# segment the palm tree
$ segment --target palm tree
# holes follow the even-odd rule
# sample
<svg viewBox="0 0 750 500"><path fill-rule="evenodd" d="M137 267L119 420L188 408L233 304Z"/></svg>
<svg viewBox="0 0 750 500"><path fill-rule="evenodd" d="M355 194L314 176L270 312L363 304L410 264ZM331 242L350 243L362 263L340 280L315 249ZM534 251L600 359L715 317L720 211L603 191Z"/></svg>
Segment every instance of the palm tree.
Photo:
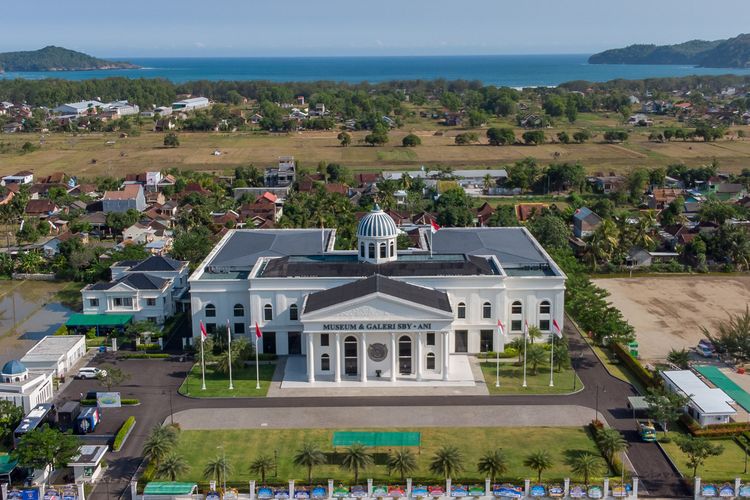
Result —
<svg viewBox="0 0 750 500"><path fill-rule="evenodd" d="M302 447L297 450L293 460L294 465L300 467L307 467L308 484L312 484L312 471L314 466L326 463L326 458L325 456L318 446L312 443L303 443Z"/></svg>
<svg viewBox="0 0 750 500"><path fill-rule="evenodd" d="M596 475L600 472L601 466L600 459L590 452L582 452L571 458L569 464L573 473L583 478L585 486L588 487L590 477Z"/></svg>
<svg viewBox="0 0 750 500"><path fill-rule="evenodd" d="M402 449L396 451L389 456L387 462L388 469L391 471L396 471L400 474L401 482L404 482L406 475L414 472L417 468L417 460L412 451L408 449Z"/></svg>
<svg viewBox="0 0 750 500"><path fill-rule="evenodd" d="M341 465L342 469L353 472L354 476L354 484L358 483L359 474L360 470L366 469L367 466L373 463L373 456L368 452L366 447L360 443L354 443L344 451Z"/></svg>
<svg viewBox="0 0 750 500"><path fill-rule="evenodd" d="M524 460L523 464L538 473L537 482L541 482L541 476L543 471L549 469L552 465L552 459L548 451L544 450L539 450L527 456Z"/></svg>
<svg viewBox="0 0 750 500"><path fill-rule="evenodd" d="M529 340L531 344L534 344L534 341L542 336L542 333L540 329L536 326L530 326L528 329L528 334Z"/></svg>
<svg viewBox="0 0 750 500"><path fill-rule="evenodd" d="M626 450L628 446L627 442L620 433L620 432L612 428L605 429L602 429L597 432L596 437L598 444L608 462L611 463L616 453Z"/></svg>
<svg viewBox="0 0 750 500"><path fill-rule="evenodd" d="M144 444L143 455L149 459L158 469L159 463L172 452L176 445L176 435L165 427L157 425L153 428Z"/></svg>
<svg viewBox="0 0 750 500"><path fill-rule="evenodd" d="M188 467L187 463L183 457L172 452L165 456L156 469L156 476L160 478L164 478L174 482L180 476L184 474L188 471Z"/></svg>
<svg viewBox="0 0 750 500"><path fill-rule="evenodd" d="M689 351L683 348L682 350L671 349L667 357L667 361L677 366L681 369L686 369L689 367L690 355Z"/></svg>
<svg viewBox="0 0 750 500"><path fill-rule="evenodd" d="M501 449L495 449L497 450L488 451L480 458L477 464L477 470L483 474L490 478L491 482L494 482L497 476L507 473L508 468L508 464L506 456Z"/></svg>
<svg viewBox="0 0 750 500"><path fill-rule="evenodd" d="M536 375L539 364L546 362L549 357L548 353L542 346L538 345L532 345L527 347L526 361L531 367L531 371L532 375Z"/></svg>
<svg viewBox="0 0 750 500"><path fill-rule="evenodd" d="M489 173L484 176L483 181L483 186L486 194L489 194L490 189L495 186L495 180Z"/></svg>
<svg viewBox="0 0 750 500"><path fill-rule="evenodd" d="M518 337L507 343L506 347L512 348L516 350L518 354L518 363L521 364L523 358L524 340L522 337Z"/></svg>
<svg viewBox="0 0 750 500"><path fill-rule="evenodd" d="M225 480L227 475L231 473L232 469L231 465L225 456L217 456L214 458L209 460L203 470L203 477L206 479L215 479L218 484L222 484Z"/></svg>
<svg viewBox="0 0 750 500"><path fill-rule="evenodd" d="M429 466L430 471L434 474L443 476L445 480L463 470L463 458L459 449L454 446L443 446L435 452Z"/></svg>
<svg viewBox="0 0 750 500"><path fill-rule="evenodd" d="M619 242L620 231L615 223L610 219L604 219L594 232L589 241L589 248L594 270L598 262L610 260Z"/></svg>
<svg viewBox="0 0 750 500"><path fill-rule="evenodd" d="M266 475L270 469L274 466L274 462L272 458L268 455L261 455L261 456L252 461L249 467L249 471L253 474L260 475L262 485L265 484Z"/></svg>

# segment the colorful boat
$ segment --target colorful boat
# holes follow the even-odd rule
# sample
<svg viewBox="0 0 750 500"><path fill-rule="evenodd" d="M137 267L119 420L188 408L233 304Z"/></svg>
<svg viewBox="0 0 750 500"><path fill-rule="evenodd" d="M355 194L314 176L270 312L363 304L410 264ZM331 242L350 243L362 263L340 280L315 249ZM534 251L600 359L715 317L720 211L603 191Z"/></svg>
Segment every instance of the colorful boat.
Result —
<svg viewBox="0 0 750 500"><path fill-rule="evenodd" d="M468 490L465 486L461 485L456 485L451 487L451 492L450 496L458 498L468 496Z"/></svg>
<svg viewBox="0 0 750 500"><path fill-rule="evenodd" d="M6 498L9 500L22 500L23 498L23 493L19 490L14 489L7 492Z"/></svg>
<svg viewBox="0 0 750 500"><path fill-rule="evenodd" d="M729 498L730 497L735 497L733 484L725 483L719 489L719 497Z"/></svg>
<svg viewBox="0 0 750 500"><path fill-rule="evenodd" d="M706 484L701 487L701 496L706 497L714 497L718 496L718 490L715 485L710 484Z"/></svg>
<svg viewBox="0 0 750 500"><path fill-rule="evenodd" d="M54 489L47 489L43 497L44 500L61 500L61 497L60 492Z"/></svg>
<svg viewBox="0 0 750 500"><path fill-rule="evenodd" d="M384 485L374 485L373 488L372 493L372 497L378 498L382 498L387 496L388 494L388 487Z"/></svg>
<svg viewBox="0 0 750 500"><path fill-rule="evenodd" d="M257 495L258 499L263 500L265 500L270 499L274 497L274 493L272 489L267 487L260 487L258 490Z"/></svg>
<svg viewBox="0 0 750 500"><path fill-rule="evenodd" d="M529 495L532 497L537 497L537 498L546 496L546 488L542 485L537 484L530 487Z"/></svg>
<svg viewBox="0 0 750 500"><path fill-rule="evenodd" d="M549 486L548 491L548 495L551 497L556 498L563 497L564 495L564 488L560 485L555 484L557 485L553 485Z"/></svg>
<svg viewBox="0 0 750 500"><path fill-rule="evenodd" d="M350 496L354 498L362 498L367 497L367 492L366 488L360 485L355 485L351 487Z"/></svg>
<svg viewBox="0 0 750 500"><path fill-rule="evenodd" d="M336 498L341 498L348 497L350 493L349 488L341 484L338 487L334 488L332 496Z"/></svg>
<svg viewBox="0 0 750 500"><path fill-rule="evenodd" d="M569 492L569 496L572 498L582 498L587 495L586 494L586 490L582 486L578 485L574 485L570 488Z"/></svg>
<svg viewBox="0 0 750 500"><path fill-rule="evenodd" d="M274 491L274 498L277 500L288 500L289 498L289 493L288 489L284 488L279 488Z"/></svg>
<svg viewBox="0 0 750 500"><path fill-rule="evenodd" d="M206 500L221 500L221 495L216 491L209 491L206 495Z"/></svg>
<svg viewBox="0 0 750 500"><path fill-rule="evenodd" d="M239 493L237 489L228 489L223 495L223 500L238 500L239 498Z"/></svg>
<svg viewBox="0 0 750 500"><path fill-rule="evenodd" d="M443 496L445 495L445 491L443 487L441 486L429 486L428 489L429 495L433 497L438 497Z"/></svg>
<svg viewBox="0 0 750 500"><path fill-rule="evenodd" d="M406 496L406 492L405 491L401 486L393 485L394 486L389 486L388 491L388 496L392 498L401 498Z"/></svg>
<svg viewBox="0 0 750 500"><path fill-rule="evenodd" d="M62 493L62 500L77 500L78 494L77 487L74 485L68 485L63 488Z"/></svg>
<svg viewBox="0 0 750 500"><path fill-rule="evenodd" d="M412 497L420 498L425 497L429 495L429 491L428 488L422 485L418 485L412 488Z"/></svg>
<svg viewBox="0 0 750 500"><path fill-rule="evenodd" d="M310 493L308 489L303 487L302 486L299 490L295 488L294 497L297 500L308 500L310 497Z"/></svg>
<svg viewBox="0 0 750 500"><path fill-rule="evenodd" d="M739 497L747 498L750 497L750 485L741 485L739 491Z"/></svg>
<svg viewBox="0 0 750 500"><path fill-rule="evenodd" d="M468 492L469 496L474 497L479 497L484 496L485 492L485 488L482 486L477 485L473 485L469 487Z"/></svg>
<svg viewBox="0 0 750 500"><path fill-rule="evenodd" d="M592 499L599 499L603 498L603 492L601 487L597 486L590 486L587 492L587 496Z"/></svg>
<svg viewBox="0 0 750 500"><path fill-rule="evenodd" d="M494 485L492 493L495 497L504 498L521 498L523 495L523 489L510 484L503 484L501 485Z"/></svg>
<svg viewBox="0 0 750 500"><path fill-rule="evenodd" d="M312 492L311 497L314 499L318 499L327 498L328 496L327 490L325 487L321 486L317 486L312 489Z"/></svg>
<svg viewBox="0 0 750 500"><path fill-rule="evenodd" d="M618 498L623 498L628 496L628 493L626 487L622 485L613 485L611 491L612 496Z"/></svg>

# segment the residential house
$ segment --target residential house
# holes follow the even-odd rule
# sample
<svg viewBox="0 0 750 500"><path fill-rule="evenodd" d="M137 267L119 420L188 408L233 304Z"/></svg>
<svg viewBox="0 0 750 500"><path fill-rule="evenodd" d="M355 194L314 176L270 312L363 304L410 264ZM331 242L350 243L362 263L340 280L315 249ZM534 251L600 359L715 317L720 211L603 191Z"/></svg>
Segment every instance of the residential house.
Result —
<svg viewBox="0 0 750 500"><path fill-rule="evenodd" d="M316 116L320 117L324 116L328 113L326 107L324 103L317 103L314 108L309 110L309 115L312 116Z"/></svg>
<svg viewBox="0 0 750 500"><path fill-rule="evenodd" d="M34 174L29 171L20 171L15 174L3 176L0 182L0 186L1 185L5 186L11 184L32 184L34 180Z"/></svg>
<svg viewBox="0 0 750 500"><path fill-rule="evenodd" d="M281 218L283 207L277 196L270 192L266 192L260 196L252 203L246 204L240 207L240 217L243 221L249 218L254 219L259 217L265 220L276 222Z"/></svg>
<svg viewBox="0 0 750 500"><path fill-rule="evenodd" d="M104 108L105 104L97 100L87 100L72 103L68 103L60 105L52 109L52 112L59 115L68 115L81 116L91 114L96 114Z"/></svg>
<svg viewBox="0 0 750 500"><path fill-rule="evenodd" d="M59 254L60 243L76 238L80 239L85 246L89 241L88 234L84 233L79 233L75 234L70 231L65 231L45 242L42 246L42 250L46 257L51 258Z"/></svg>
<svg viewBox="0 0 750 500"><path fill-rule="evenodd" d="M283 156L278 158L278 163L276 167L270 167L266 169L264 181L264 185L267 187L283 187L288 186L294 183L296 179L296 163L293 156Z"/></svg>
<svg viewBox="0 0 750 500"><path fill-rule="evenodd" d="M596 192L603 194L608 194L620 191L623 187L625 183L625 177L623 176L617 175L612 172L608 175L598 174L587 179L588 181L593 187Z"/></svg>
<svg viewBox="0 0 750 500"><path fill-rule="evenodd" d="M174 102L171 107L172 111L183 111L188 112L206 108L210 106L210 102L208 98L204 97L197 97L193 98L189 98L183 99L179 101Z"/></svg>
<svg viewBox="0 0 750 500"><path fill-rule="evenodd" d="M519 222L525 222L533 217L537 215L541 215L543 210L549 208L549 204L543 203L520 203L515 205L516 218L517 218Z"/></svg>
<svg viewBox="0 0 750 500"><path fill-rule="evenodd" d="M648 195L648 208L654 210L661 210L668 206L673 201L679 197L684 195L684 190L676 188L659 188L652 190L652 193Z"/></svg>
<svg viewBox="0 0 750 500"><path fill-rule="evenodd" d="M477 224L481 227L485 227L488 223L490 219L494 214L495 211L489 203L485 202L477 209L476 214Z"/></svg>
<svg viewBox="0 0 750 500"><path fill-rule="evenodd" d="M2 128L3 133L8 134L20 132L23 130L23 124L19 122L9 122L11 123L4 124Z"/></svg>
<svg viewBox="0 0 750 500"><path fill-rule="evenodd" d="M716 197L718 199L722 201L730 201L734 202L741 199L747 195L747 190L743 184L722 182L714 185L709 184L709 192L712 192Z"/></svg>
<svg viewBox="0 0 750 500"><path fill-rule="evenodd" d="M106 191L102 199L102 209L104 213L117 212L121 213L131 209L136 210L140 212L144 211L146 207L146 203L143 186L139 184L129 184L119 191Z"/></svg>
<svg viewBox="0 0 750 500"><path fill-rule="evenodd" d="M176 260L162 256L153 256L141 261L122 261L111 265L112 281L87 285L81 290L84 315L93 314L132 314L133 320L138 321L146 320L161 324L181 308L181 301L187 289L187 280L189 273L189 262Z"/></svg>
<svg viewBox="0 0 750 500"><path fill-rule="evenodd" d="M162 248L166 248L171 247L172 239L172 232L167 226L155 221L147 223L138 222L124 229L122 234L123 238L123 242L129 242L135 244L146 245L153 242L159 241L163 242Z"/></svg>
<svg viewBox="0 0 750 500"><path fill-rule="evenodd" d="M28 217L45 218L60 211L60 208L55 203L48 199L32 199L28 201L23 213Z"/></svg>
<svg viewBox="0 0 750 500"><path fill-rule="evenodd" d="M639 113L630 116L627 121L627 125L635 126L648 127L653 125L653 120L649 119L645 114Z"/></svg>
<svg viewBox="0 0 750 500"><path fill-rule="evenodd" d="M260 113L255 113L249 117L249 122L254 125L258 125L263 119L263 117Z"/></svg>
<svg viewBox="0 0 750 500"><path fill-rule="evenodd" d="M602 222L602 218L587 207L583 207L576 210L573 216L573 231L576 238L584 238L590 236Z"/></svg>
<svg viewBox="0 0 750 500"><path fill-rule="evenodd" d="M676 260L679 256L679 254L675 252L651 252L640 247L634 246L629 251L626 260L626 264L630 267L636 268L643 267L647 267L657 263L664 263Z"/></svg>

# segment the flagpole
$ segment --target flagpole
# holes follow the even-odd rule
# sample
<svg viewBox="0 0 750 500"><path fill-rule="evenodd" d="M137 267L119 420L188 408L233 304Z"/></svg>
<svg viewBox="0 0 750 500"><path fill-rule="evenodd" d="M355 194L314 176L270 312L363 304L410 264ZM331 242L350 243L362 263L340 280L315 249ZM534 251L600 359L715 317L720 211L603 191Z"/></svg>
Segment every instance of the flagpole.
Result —
<svg viewBox="0 0 750 500"><path fill-rule="evenodd" d="M524 336L524 348L523 371L523 382L522 387L527 388L527 353L528 325L529 324L525 323Z"/></svg>
<svg viewBox="0 0 750 500"><path fill-rule="evenodd" d="M201 334L201 361L202 381L202 385L201 390L206 390L205 375L204 349L204 345L205 341L202 331Z"/></svg>
<svg viewBox="0 0 750 500"><path fill-rule="evenodd" d="M231 341L231 332L230 327L229 320L227 320L227 330L228 348L229 382L229 390L233 390L232 367Z"/></svg>
<svg viewBox="0 0 750 500"><path fill-rule="evenodd" d="M551 336L550 362L550 380L549 385L550 387L554 387L553 375L554 353L554 341L555 335L554 332Z"/></svg>
<svg viewBox="0 0 750 500"><path fill-rule="evenodd" d="M430 231L430 259L432 259L433 253L433 239L434 229L431 224Z"/></svg>
<svg viewBox="0 0 750 500"><path fill-rule="evenodd" d="M260 390L259 375L259 363L258 358L259 360L258 351L258 337L256 333L255 342L255 348L256 370L256 390Z"/></svg>
<svg viewBox="0 0 750 500"><path fill-rule="evenodd" d="M500 355L499 351L500 341L499 337L501 333L501 328L498 324L498 340L496 348L496 381L495 386L496 388L500 387L499 378L499 373Z"/></svg>

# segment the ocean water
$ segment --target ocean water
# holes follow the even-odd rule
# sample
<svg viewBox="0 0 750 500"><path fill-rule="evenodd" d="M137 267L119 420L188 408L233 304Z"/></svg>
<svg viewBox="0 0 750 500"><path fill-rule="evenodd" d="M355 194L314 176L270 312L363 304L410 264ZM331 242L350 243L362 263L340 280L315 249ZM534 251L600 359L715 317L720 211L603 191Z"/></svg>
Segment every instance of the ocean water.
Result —
<svg viewBox="0 0 750 500"><path fill-rule="evenodd" d="M348 82L430 79L442 78L447 79L479 80L486 84L516 87L529 86L552 86L572 80L605 81L619 78L628 79L639 79L651 77L675 77L691 75L739 74L750 75L750 69L720 69L673 65L587 65L588 54L574 55L433 56L373 57L287 57L217 58L132 58L126 59L144 68L135 70L84 71L76 72L16 72L0 74L0 78L18 78L37 79L49 77L76 80L119 76L133 78L165 78L177 83L198 80L267 80L280 82L326 80Z"/></svg>

